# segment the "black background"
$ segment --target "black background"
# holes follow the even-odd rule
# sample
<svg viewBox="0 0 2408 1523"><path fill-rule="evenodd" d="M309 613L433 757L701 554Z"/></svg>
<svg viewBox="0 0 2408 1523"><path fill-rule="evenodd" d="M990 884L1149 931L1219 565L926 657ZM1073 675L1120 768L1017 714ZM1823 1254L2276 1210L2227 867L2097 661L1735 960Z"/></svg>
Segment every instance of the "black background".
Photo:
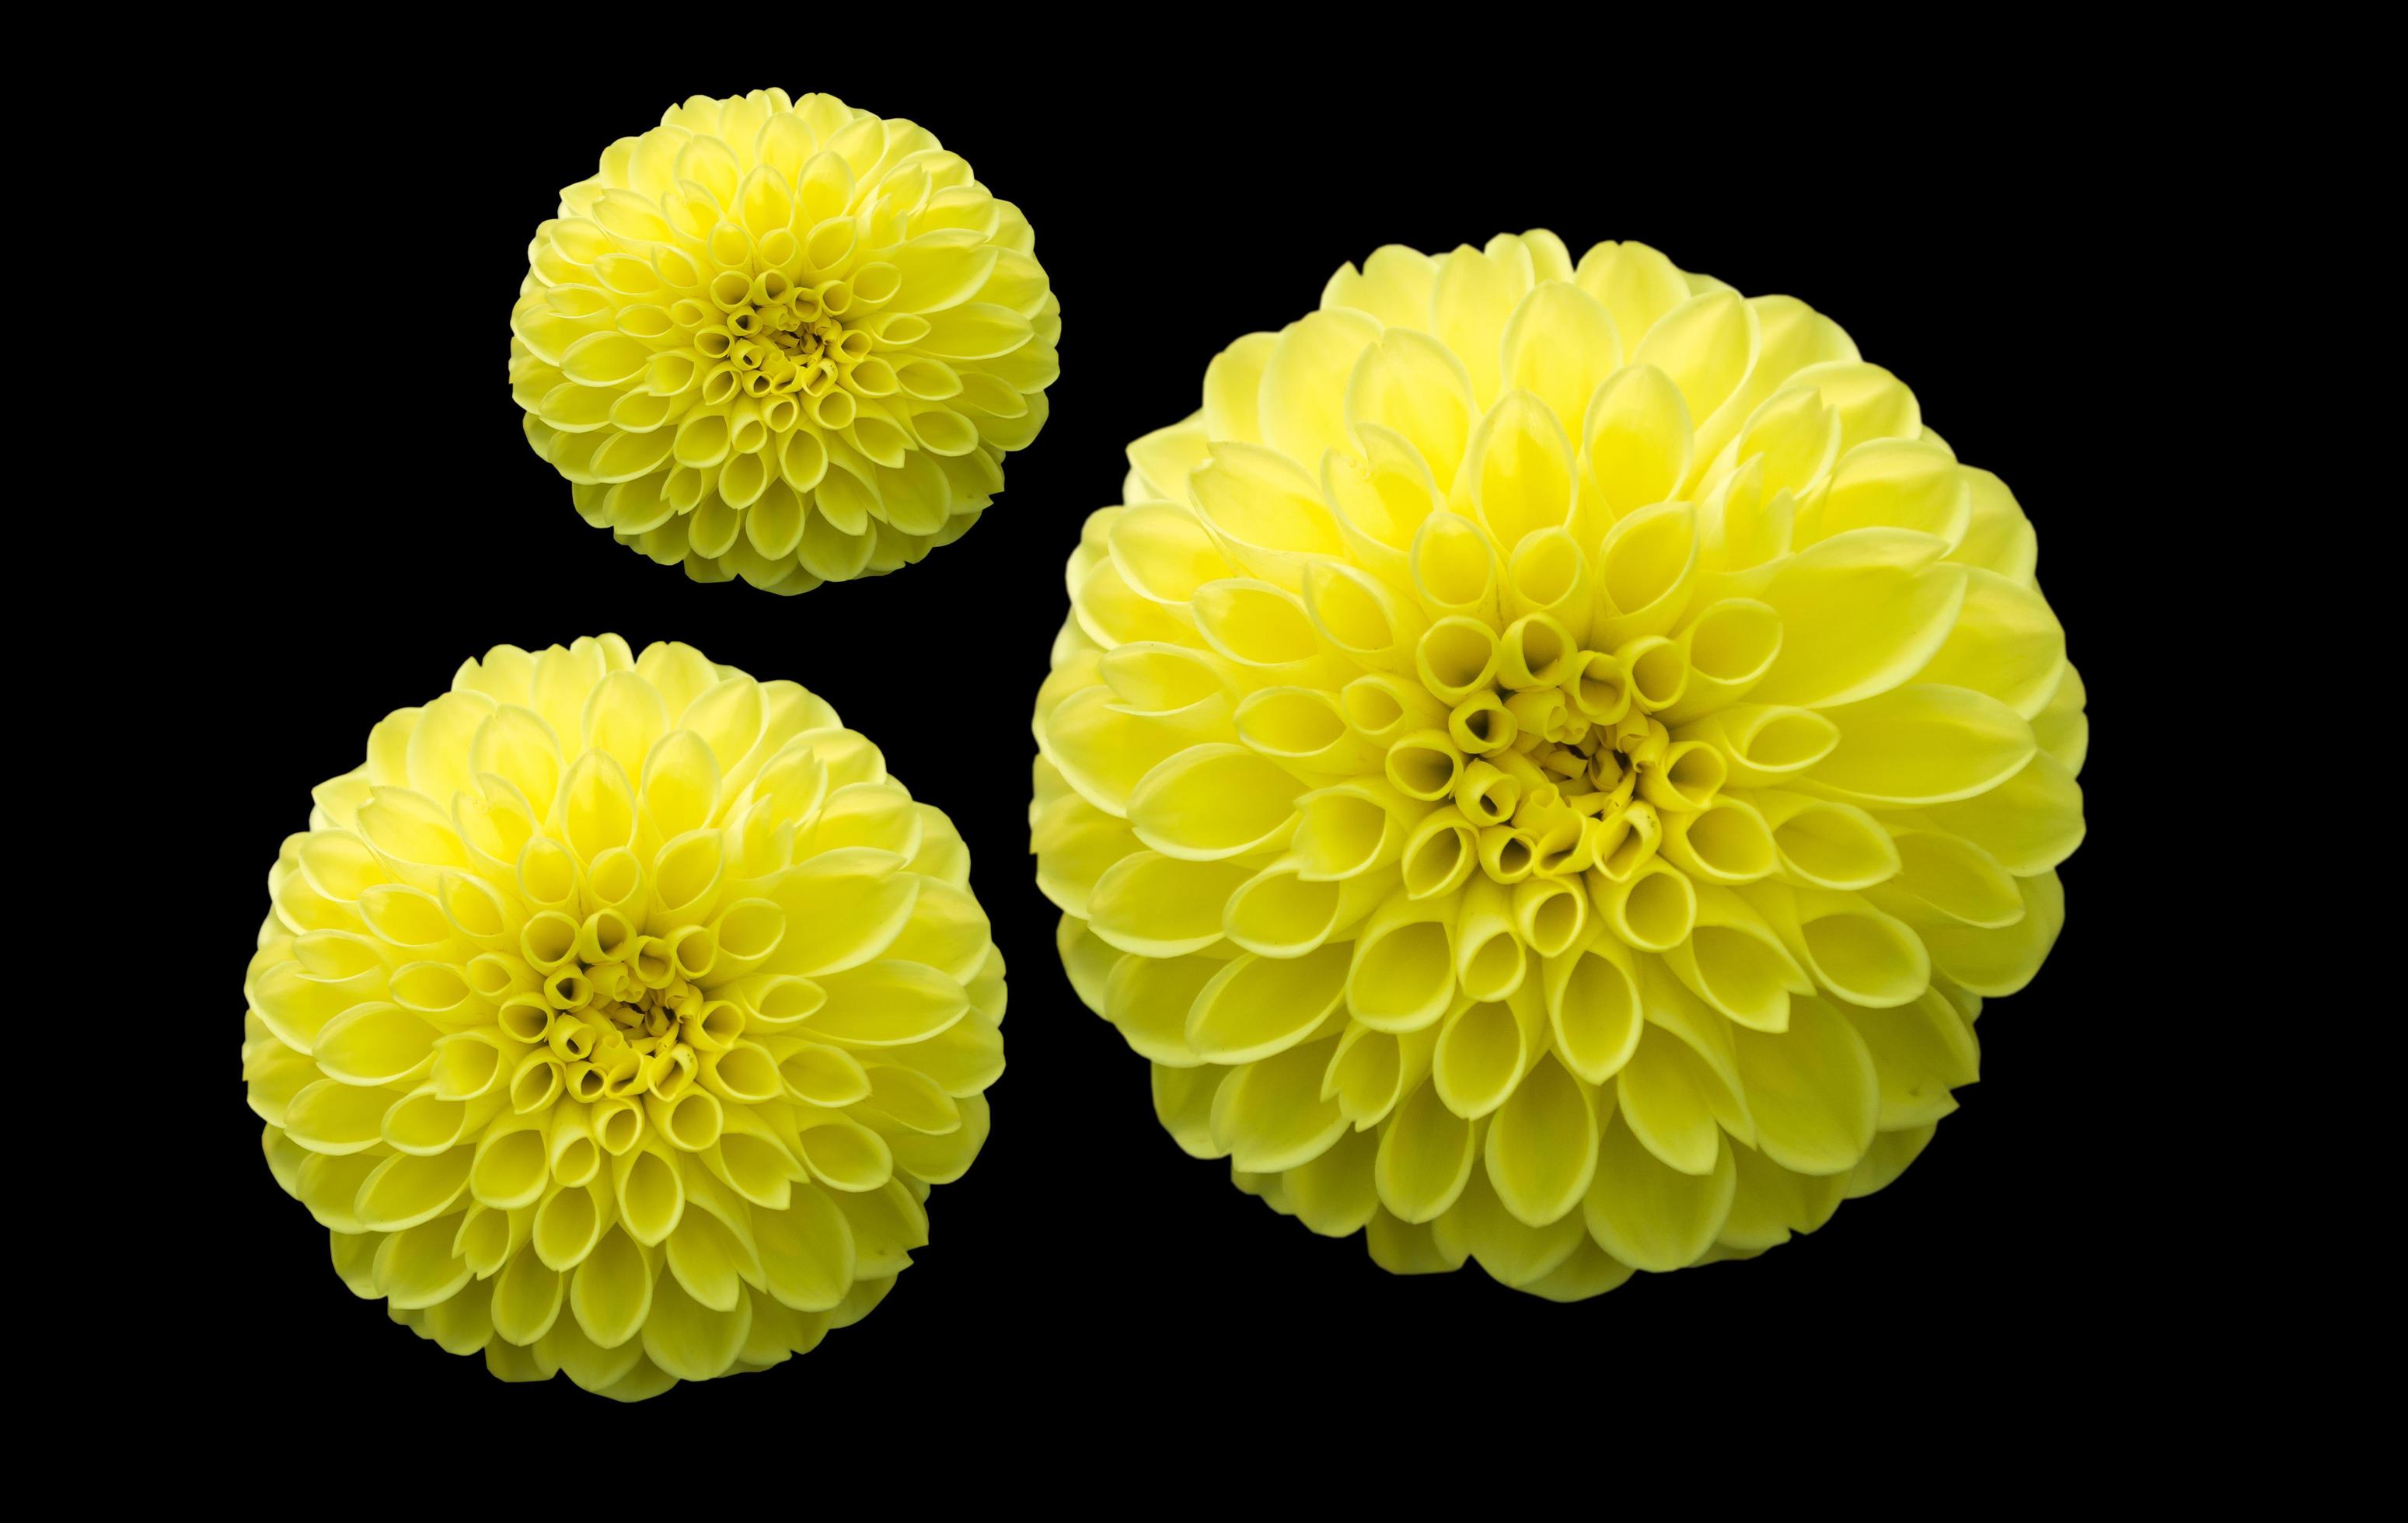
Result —
<svg viewBox="0 0 2408 1523"><path fill-rule="evenodd" d="M646 1416L697 1433L765 1402L810 1413L836 1397L1007 1434L1061 1413L1012 1391L1041 1379L1100 1421L1243 1432L1246 1412L1309 1414L1346 1394L1405 1413L1512 1403L1523 1371L1602 1389L1683 1380L1742 1403L1814 1391L1840 1371L1906 1392L1950 1368L2125 1360L2137 1309L2121 1279L2150 1162L2123 1131L2143 1126L2105 1067L2135 1011L2116 968L2120 859L2128 857L2127 619L2108 591L2129 564L2137 503L2108 442L2119 374L2102 313L2141 272L2116 153L2059 151L2043 107L1979 86L1911 103L1868 93L1742 122L1705 84L1682 112L1526 92L1484 98L1390 69L1298 84L1240 69L1131 78L1106 96L979 76L865 71L779 81L925 123L1029 218L1066 317L1051 420L970 535L901 573L785 599L657 567L577 519L565 483L525 447L505 380L508 317L532 231L612 138L647 128L676 93L731 93L772 80L668 65L654 78L439 79L459 108L366 109L302 142L293 214L387 272L375 287L315 294L330 363L254 512L263 524L194 633L250 658L243 747L214 749L205 913L223 1084L206 1086L193 1205L250 1331L236 1378L350 1408L451 1413L480 1431L536 1434L610 1410L566 1383L507 1387L354 1301L328 1266L325 1234L268 1177L235 1075L235 997L280 838L305 824L310 785L352 767L376 719L443 690L461 660L502 641L535 648L596 632L688 642L758 676L799 679L883 747L894 772L960 827L1012 979L993 1138L968 1175L931 1198L932 1243L873 1317L772 1373L679 1388ZM1065 606L1061 570L1089 511L1119 501L1125 442L1193 410L1207 361L1230 340L1309 311L1331 271L1389 241L1434 250L1541 225L1571 246L1634 237L1750 293L1791 292L1828 314L1910 386L1960 458L2001 474L2040 531L2042 577L2089 685L2098 738L2085 781L2092 837L2066 870L2071 919L2034 985L1985 1012L1983 1079L1899 1183L1756 1261L1654 1277L1563 1307L1461 1274L1400 1279L1233 1189L1225 1165L1186 1159L1152 1117L1145 1065L1066 986L1026 852L1030 705ZM2110 373L2068 358L2078 329Z"/></svg>

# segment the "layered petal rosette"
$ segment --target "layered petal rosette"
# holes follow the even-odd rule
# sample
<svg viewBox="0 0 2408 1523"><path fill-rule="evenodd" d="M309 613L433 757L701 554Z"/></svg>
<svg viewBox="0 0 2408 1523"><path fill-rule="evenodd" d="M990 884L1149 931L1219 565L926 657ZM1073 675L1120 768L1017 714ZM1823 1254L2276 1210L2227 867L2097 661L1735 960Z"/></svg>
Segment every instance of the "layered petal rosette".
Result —
<svg viewBox="0 0 2408 1523"><path fill-rule="evenodd" d="M658 127L609 146L595 177L563 190L558 217L538 226L511 323L510 380L531 446L570 481L578 512L631 547L703 582L741 578L782 594L895 570L967 533L1003 485L1002 457L1031 443L1048 416L1045 391L1058 373L1059 308L1020 209L992 194L929 131L904 120L884 121L827 95L767 91L720 101L699 96L666 110Z"/></svg>
<svg viewBox="0 0 2408 1523"><path fill-rule="evenodd" d="M1976 1075L1975 1016L2033 976L2063 920L2057 866L2081 840L2085 693L2034 577L2034 532L1999 478L1963 464L1922 421L1915 397L1828 320L1790 297L1746 298L1637 244L1601 244L1576 260L1538 231L1434 257L1392 246L1331 278L1317 312L1219 354L1195 416L1133 444L1125 505L1095 513L1068 568L1072 605L1037 705L1033 847L1076 989L1151 1064L1159 1117L1188 1153L1229 1160L1239 1186L1329 1236L1367 1230L1371 1256L1399 1274L1480 1265L1503 1283L1562 1300L1601 1293L1630 1275L1760 1252L1897 1176Z"/></svg>
<svg viewBox="0 0 2408 1523"><path fill-rule="evenodd" d="M678 644L630 649L610 634L536 653L501 646L462 666L450 692L376 726L363 765L317 788L308 830L286 839L269 878L271 906L248 972L244 1071L273 1175L330 1231L335 1267L351 1289L453 1354L478 1353L508 1381L554 1375L621 1400L781 1361L874 1308L926 1237L925 1196L968 1169L989 1131L985 1089L1001 1072L1005 970L969 885L967 849L940 810L913 801L873 746L794 682L760 682Z"/></svg>

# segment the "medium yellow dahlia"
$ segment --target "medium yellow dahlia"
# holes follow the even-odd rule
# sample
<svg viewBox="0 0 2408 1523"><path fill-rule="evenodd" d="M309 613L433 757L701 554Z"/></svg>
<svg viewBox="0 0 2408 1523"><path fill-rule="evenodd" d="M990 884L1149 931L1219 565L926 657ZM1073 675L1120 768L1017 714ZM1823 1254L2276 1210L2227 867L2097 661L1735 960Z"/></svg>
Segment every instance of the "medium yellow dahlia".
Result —
<svg viewBox="0 0 2408 1523"><path fill-rule="evenodd" d="M828 95L766 92L670 107L657 128L609 146L595 177L563 190L558 216L538 228L512 321L510 379L530 444L569 480L579 513L662 564L681 562L696 581L744 580L784 594L897 569L967 532L1003 485L1002 456L1031 443L1048 416L1044 390L1058 375L1059 312L1026 220L918 124L880 119Z"/></svg>
<svg viewBox="0 0 2408 1523"><path fill-rule="evenodd" d="M1076 989L1152 1064L1157 1114L1188 1153L1230 1159L1237 1185L1328 1236L1366 1230L1373 1259L1395 1273L1451 1270L1473 1257L1497 1280L1558 1300L1592 1296L1645 1271L1756 1254L1897 1176L1976 1075L1975 1016L2033 976L2063 921L2057 866L2081 840L2085 693L2034 577L2034 533L1999 478L1957 463L1904 388L1828 320L1790 297L1745 298L1639 244L1599 244L1576 262L1554 235L1537 231L1435 257L1391 246L1332 278L1316 313L1230 346L1208 368L1199 412L1131 446L1126 504L1095 513L1068 568L1072 605L1037 705L1033 847Z"/></svg>
<svg viewBox="0 0 2408 1523"><path fill-rule="evenodd" d="M448 693L376 726L363 765L315 789L309 831L287 838L269 877L271 906L248 972L244 1072L274 1177L330 1231L335 1267L352 1290L454 1354L478 1352L507 1381L553 1375L621 1400L781 1361L874 1308L926 1236L925 1195L966 1172L989 1131L984 1089L1001 1073L1005 969L968 883L968 854L943 813L911 799L873 746L794 682L758 682L681 644L630 648L610 634L533 654L505 645L462 665Z"/></svg>

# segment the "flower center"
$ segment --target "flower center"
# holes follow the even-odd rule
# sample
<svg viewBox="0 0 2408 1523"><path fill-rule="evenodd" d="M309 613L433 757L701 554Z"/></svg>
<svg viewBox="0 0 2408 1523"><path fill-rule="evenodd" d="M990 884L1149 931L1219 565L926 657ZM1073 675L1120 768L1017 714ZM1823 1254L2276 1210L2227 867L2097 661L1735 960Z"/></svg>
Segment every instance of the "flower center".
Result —
<svg viewBox="0 0 2408 1523"><path fill-rule="evenodd" d="M1581 649L1563 627L1551 619L1523 619L1502 635L1463 619L1449 619L1425 636L1421 653L1423 681L1431 697L1449 707L1442 732L1406 735L1390 751L1387 776L1402 791L1434 803L1451 798L1456 809L1432 818L1430 828L1472 832L1480 868L1499 883L1513 884L1533 875L1572 878L1595 867L1620 880L1656 850L1668 814L1691 814L1709 806L1723 780L1719 756L1706 746L1675 741L1666 724L1636 704L1637 674L1613 654ZM1432 861L1462 860L1450 850Z"/></svg>
<svg viewBox="0 0 2408 1523"><path fill-rule="evenodd" d="M846 327L814 293L796 289L783 299L756 304L728 316L728 328L735 336L727 352L746 393L756 396L788 394L823 395L840 385L853 367L870 354L871 335L862 329Z"/></svg>
<svg viewBox="0 0 2408 1523"><path fill-rule="evenodd" d="M1608 724L1568 714L1534 732L1491 719L1490 733L1512 736L1494 748L1467 754L1466 788L1458 787L1458 802L1469 798L1466 812L1481 824L1499 828L1483 857L1491 875L1511 882L1533 871L1568 874L1594 865L1595 823L1616 823L1631 804L1644 775L1661 768L1670 741L1663 724L1634 712ZM1477 722L1464 726L1476 742L1482 739Z"/></svg>
<svg viewBox="0 0 2408 1523"><path fill-rule="evenodd" d="M651 937L622 960L577 961L555 972L545 983L544 997L557 1012L546 1040L563 1062L569 1094L581 1101L647 1094L673 1102L696 1079L703 1052L725 1049L742 1018L732 1003L711 1001L676 970Z"/></svg>

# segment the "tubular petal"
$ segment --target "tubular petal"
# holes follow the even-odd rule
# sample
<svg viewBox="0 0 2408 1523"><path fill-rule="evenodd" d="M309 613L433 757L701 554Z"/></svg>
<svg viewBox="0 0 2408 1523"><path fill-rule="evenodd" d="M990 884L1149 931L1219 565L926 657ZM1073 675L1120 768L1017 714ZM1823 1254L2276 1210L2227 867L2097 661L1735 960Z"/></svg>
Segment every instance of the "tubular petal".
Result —
<svg viewBox="0 0 2408 1523"><path fill-rule="evenodd" d="M1542 1279L1567 1260L1587 1238L1581 1218L1572 1212L1543 1227L1530 1227L1505 1210L1484 1171L1474 1173L1456 1204L1433 1223L1433 1237L1447 1251L1476 1259L1485 1272L1503 1285L1519 1287Z"/></svg>
<svg viewBox="0 0 2408 1523"><path fill-rule="evenodd" d="M1479 1138L1472 1123L1455 1115L1441 1101L1434 1083L1426 1080L1409 1095L1380 1140L1374 1172L1378 1193L1383 1204L1402 1221L1415 1225L1432 1220L1455 1203L1471 1175Z"/></svg>
<svg viewBox="0 0 2408 1523"><path fill-rule="evenodd" d="M1260 1060L1238 1066L1214 1095L1211 1127L1218 1145L1228 1152L1234 1167L1251 1173L1276 1173L1300 1166L1324 1153L1347 1129L1346 1119L1334 1101L1321 1095L1321 1080L1335 1046L1326 1042L1290 1048Z"/></svg>
<svg viewBox="0 0 2408 1523"><path fill-rule="evenodd" d="M1323 947L1297 960L1275 960L1248 955L1228 961L1201 987L1185 1013L1184 1032L1187 1047L1201 1061L1236 1066L1259 1062L1293 1046L1324 1026L1342 1003L1351 954L1343 947Z"/></svg>
<svg viewBox="0 0 2408 1523"><path fill-rule="evenodd" d="M1665 1166L1619 1118L1607 1129L1594 1177L1584 1203L1587 1226L1600 1246L1614 1259L1635 1269L1664 1273L1692 1264L1713 1245L1730 1211L1737 1179L1731 1146L1723 1141L1708 1173L1695 1175Z"/></svg>
<svg viewBox="0 0 2408 1523"><path fill-rule="evenodd" d="M1488 1129L1484 1155L1489 1181L1506 1210L1527 1226L1538 1227L1558 1220L1581 1203L1598 1166L1598 1124L1593 1101L1584 1085L1550 1056L1541 1060L1499 1110Z"/></svg>
<svg viewBox="0 0 2408 1523"><path fill-rule="evenodd" d="M1793 1003L1789 1028L1778 1040L1742 1027L1734 1033L1740 1075L1757 1132L1757 1145L1768 1160L1799 1173L1824 1175L1852 1169L1870 1145L1878 1117L1879 1096L1874 1062L1863 1041L1834 1006L1808 996Z"/></svg>

